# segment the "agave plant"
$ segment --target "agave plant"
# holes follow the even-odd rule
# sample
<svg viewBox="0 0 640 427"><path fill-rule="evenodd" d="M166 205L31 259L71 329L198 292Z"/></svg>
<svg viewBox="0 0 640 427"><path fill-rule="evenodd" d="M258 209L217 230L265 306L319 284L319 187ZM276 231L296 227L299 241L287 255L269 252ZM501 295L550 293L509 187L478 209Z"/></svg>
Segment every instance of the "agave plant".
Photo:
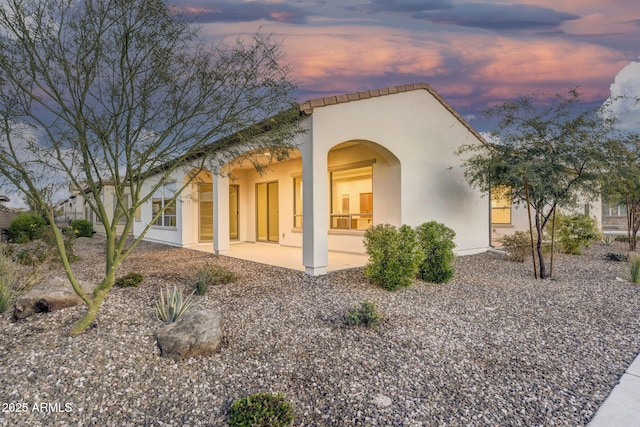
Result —
<svg viewBox="0 0 640 427"><path fill-rule="evenodd" d="M171 291L167 289L166 298L161 289L160 294L160 299L156 304L156 318L166 323L172 323L177 321L186 312L197 308L197 302L192 299L194 294L194 293L184 298L181 291L175 285Z"/></svg>

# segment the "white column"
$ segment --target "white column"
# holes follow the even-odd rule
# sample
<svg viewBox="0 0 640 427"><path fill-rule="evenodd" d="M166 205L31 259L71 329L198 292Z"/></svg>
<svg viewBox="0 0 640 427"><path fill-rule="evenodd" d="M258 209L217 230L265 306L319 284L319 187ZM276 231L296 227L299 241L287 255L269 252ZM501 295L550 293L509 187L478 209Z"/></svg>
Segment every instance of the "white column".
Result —
<svg viewBox="0 0 640 427"><path fill-rule="evenodd" d="M328 202L327 153L320 149L314 149L310 139L299 147L302 155L303 175L303 263L306 273L313 276L326 274L328 262Z"/></svg>
<svg viewBox="0 0 640 427"><path fill-rule="evenodd" d="M229 228L229 182L228 177L216 174L213 174L213 242L215 254L223 254L228 252L230 247Z"/></svg>

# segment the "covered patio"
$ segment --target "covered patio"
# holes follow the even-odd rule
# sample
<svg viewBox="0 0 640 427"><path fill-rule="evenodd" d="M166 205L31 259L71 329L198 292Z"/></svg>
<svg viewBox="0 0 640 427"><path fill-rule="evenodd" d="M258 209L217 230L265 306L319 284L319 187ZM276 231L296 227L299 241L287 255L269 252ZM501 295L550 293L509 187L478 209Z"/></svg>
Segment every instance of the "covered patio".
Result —
<svg viewBox="0 0 640 427"><path fill-rule="evenodd" d="M222 255L264 264L286 268L299 271L304 271L305 267L302 263L302 248L298 247L286 246L269 243L238 242L236 243L231 243L229 251L221 254ZM368 259L368 255L334 251L328 251L328 263L327 272L363 267L366 263ZM207 252L214 252L212 248Z"/></svg>

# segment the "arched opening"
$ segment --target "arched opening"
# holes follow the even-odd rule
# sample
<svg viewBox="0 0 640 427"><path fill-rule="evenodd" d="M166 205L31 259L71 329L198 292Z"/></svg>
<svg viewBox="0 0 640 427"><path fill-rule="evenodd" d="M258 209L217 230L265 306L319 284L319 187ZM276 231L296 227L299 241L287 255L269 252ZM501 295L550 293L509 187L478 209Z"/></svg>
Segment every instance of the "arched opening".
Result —
<svg viewBox="0 0 640 427"><path fill-rule="evenodd" d="M381 145L371 141L361 140L352 140L335 145L328 151L328 162L330 202L330 232L362 232L376 224L388 223L399 226L401 222L400 197L401 176L399 159L390 151Z"/></svg>

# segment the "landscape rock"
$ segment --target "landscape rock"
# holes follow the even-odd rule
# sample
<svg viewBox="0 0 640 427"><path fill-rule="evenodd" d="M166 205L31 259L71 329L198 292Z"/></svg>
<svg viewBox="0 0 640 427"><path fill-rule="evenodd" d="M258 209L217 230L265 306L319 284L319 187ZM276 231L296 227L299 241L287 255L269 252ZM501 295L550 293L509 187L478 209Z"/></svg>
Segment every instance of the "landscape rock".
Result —
<svg viewBox="0 0 640 427"><path fill-rule="evenodd" d="M221 315L218 311L210 310L198 310L185 313L177 322L169 324L163 327L156 332L156 338L161 351L161 356L178 360L199 356L207 356L217 351L222 339Z"/></svg>
<svg viewBox="0 0 640 427"><path fill-rule="evenodd" d="M379 407L382 408L386 408L392 405L392 401L389 397L382 394L379 394L374 397L373 402L375 404Z"/></svg>
<svg viewBox="0 0 640 427"><path fill-rule="evenodd" d="M15 304L13 316L17 320L23 319L38 313L50 312L77 305L82 303L82 299L76 294L68 280L60 277L47 278L45 282L38 284L17 299ZM86 291L90 291L90 286L86 284L82 286Z"/></svg>

